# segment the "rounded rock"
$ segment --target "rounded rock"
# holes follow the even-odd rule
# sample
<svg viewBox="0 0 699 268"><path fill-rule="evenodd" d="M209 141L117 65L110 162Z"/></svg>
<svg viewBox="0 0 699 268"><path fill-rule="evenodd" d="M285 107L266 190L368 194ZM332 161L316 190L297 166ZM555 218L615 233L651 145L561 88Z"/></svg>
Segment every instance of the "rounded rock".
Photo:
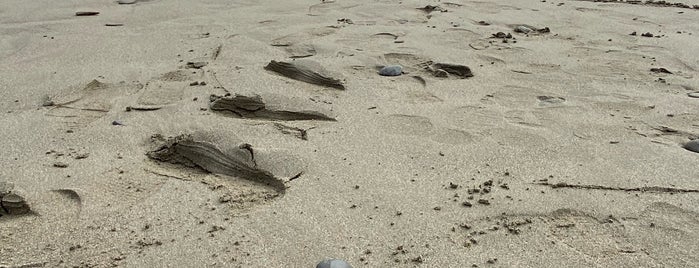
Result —
<svg viewBox="0 0 699 268"><path fill-rule="evenodd" d="M699 91L695 92L691 92L687 94L690 97L695 98L699 98Z"/></svg>
<svg viewBox="0 0 699 268"><path fill-rule="evenodd" d="M329 260L324 260L317 264L315 268L353 268L350 264L343 260L335 259L327 259Z"/></svg>
<svg viewBox="0 0 699 268"><path fill-rule="evenodd" d="M398 76L402 74L402 66L398 65L388 65L390 66L386 66L382 67L379 71L379 74L383 76Z"/></svg>
<svg viewBox="0 0 699 268"><path fill-rule="evenodd" d="M699 153L699 139L698 139L687 142L683 146L684 149L697 153Z"/></svg>

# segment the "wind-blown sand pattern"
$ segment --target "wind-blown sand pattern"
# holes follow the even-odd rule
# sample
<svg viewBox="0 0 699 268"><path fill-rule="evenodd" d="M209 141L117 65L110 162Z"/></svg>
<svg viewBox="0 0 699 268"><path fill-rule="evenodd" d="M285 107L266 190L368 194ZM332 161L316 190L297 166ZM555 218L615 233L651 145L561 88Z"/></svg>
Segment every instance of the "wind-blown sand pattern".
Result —
<svg viewBox="0 0 699 268"><path fill-rule="evenodd" d="M699 76L699 1L454 0L442 1L308 0L2 1L0 1L0 148L0 267L313 267L325 260L343 260L355 267L693 267L699 263Z"/></svg>

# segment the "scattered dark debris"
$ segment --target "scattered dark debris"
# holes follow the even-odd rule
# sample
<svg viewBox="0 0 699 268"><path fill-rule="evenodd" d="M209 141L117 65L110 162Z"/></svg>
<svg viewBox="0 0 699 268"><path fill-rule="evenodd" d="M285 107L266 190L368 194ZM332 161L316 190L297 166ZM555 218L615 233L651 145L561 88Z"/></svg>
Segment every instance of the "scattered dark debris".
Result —
<svg viewBox="0 0 699 268"><path fill-rule="evenodd" d="M654 35L652 33L648 32L641 34L641 36L646 37L654 37Z"/></svg>
<svg viewBox="0 0 699 268"><path fill-rule="evenodd" d="M490 201L485 199L479 199L477 202L480 204L486 205L490 205Z"/></svg>
<svg viewBox="0 0 699 268"><path fill-rule="evenodd" d="M53 167L62 168L67 168L68 166L68 164L63 162L55 162L54 164L53 162Z"/></svg>
<svg viewBox="0 0 699 268"><path fill-rule="evenodd" d="M667 187L651 186L638 187L632 188L618 187L614 187L594 185L584 185L568 184L564 182L555 183L541 182L535 184L547 186L554 189L559 188L587 189L606 190L620 191L633 192L644 192L667 193L699 193L699 190L695 189L687 189Z"/></svg>

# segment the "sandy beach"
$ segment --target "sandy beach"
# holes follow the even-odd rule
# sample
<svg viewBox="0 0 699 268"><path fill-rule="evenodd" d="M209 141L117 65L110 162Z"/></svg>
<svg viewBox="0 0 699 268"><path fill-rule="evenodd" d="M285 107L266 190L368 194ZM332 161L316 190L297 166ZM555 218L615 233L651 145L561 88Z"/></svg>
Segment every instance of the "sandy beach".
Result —
<svg viewBox="0 0 699 268"><path fill-rule="evenodd" d="M378 0L236 0L34 1L0 0L0 163L0 267L314 267L324 259L341 259L356 267L697 267L699 257L699 0L684 0L680 3L643 1L503 0L398 1Z"/></svg>

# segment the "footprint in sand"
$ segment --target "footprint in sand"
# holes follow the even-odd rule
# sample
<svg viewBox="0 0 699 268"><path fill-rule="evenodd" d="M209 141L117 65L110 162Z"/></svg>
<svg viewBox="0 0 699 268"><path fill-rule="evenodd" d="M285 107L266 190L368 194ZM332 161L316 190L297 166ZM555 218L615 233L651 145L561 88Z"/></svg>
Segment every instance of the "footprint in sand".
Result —
<svg viewBox="0 0 699 268"><path fill-rule="evenodd" d="M448 128L435 127L429 118L420 116L397 114L385 116L380 119L381 127L387 133L396 135L413 136L428 137L436 142L448 144L461 144L470 143L478 140L478 136L475 135L463 130Z"/></svg>
<svg viewBox="0 0 699 268"><path fill-rule="evenodd" d="M97 80L94 80L84 85L71 88L55 96L49 97L43 103L50 108L45 115L64 119L65 123L71 128L79 128L87 125L96 120L101 118L114 109L117 99L133 94L139 90L142 86L138 84L116 83L118 84L106 83Z"/></svg>
<svg viewBox="0 0 699 268"><path fill-rule="evenodd" d="M135 104L130 107L134 109L149 110L155 110L179 101L183 98L184 90L192 80L196 79L195 75L190 71L184 70L178 70L176 71L168 72L146 83Z"/></svg>

